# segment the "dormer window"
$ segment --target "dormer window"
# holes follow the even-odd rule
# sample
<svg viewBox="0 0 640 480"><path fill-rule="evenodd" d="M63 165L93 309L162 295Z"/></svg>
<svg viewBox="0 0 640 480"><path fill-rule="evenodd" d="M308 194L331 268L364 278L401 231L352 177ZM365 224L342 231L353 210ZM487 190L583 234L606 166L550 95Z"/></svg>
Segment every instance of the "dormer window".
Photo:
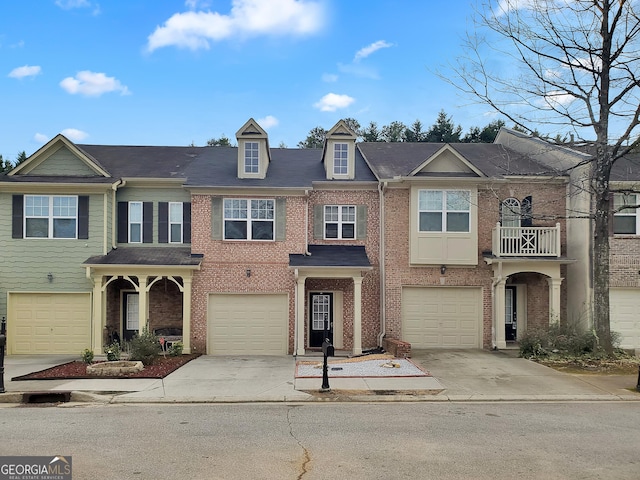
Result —
<svg viewBox="0 0 640 480"><path fill-rule="evenodd" d="M334 143L334 152L333 171L334 175L348 175L348 143Z"/></svg>
<svg viewBox="0 0 640 480"><path fill-rule="evenodd" d="M259 146L258 142L245 142L244 163L244 169L245 173L259 173Z"/></svg>

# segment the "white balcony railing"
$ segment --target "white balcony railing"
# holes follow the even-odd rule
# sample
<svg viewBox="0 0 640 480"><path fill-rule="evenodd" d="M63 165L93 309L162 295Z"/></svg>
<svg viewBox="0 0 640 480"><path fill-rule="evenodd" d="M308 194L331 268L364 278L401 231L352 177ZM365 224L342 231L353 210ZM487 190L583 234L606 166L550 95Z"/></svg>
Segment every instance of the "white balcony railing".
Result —
<svg viewBox="0 0 640 480"><path fill-rule="evenodd" d="M515 256L536 257L559 257L561 254L561 244L560 225L558 222L555 227L503 227L498 223L492 233L492 253L497 257L511 257Z"/></svg>

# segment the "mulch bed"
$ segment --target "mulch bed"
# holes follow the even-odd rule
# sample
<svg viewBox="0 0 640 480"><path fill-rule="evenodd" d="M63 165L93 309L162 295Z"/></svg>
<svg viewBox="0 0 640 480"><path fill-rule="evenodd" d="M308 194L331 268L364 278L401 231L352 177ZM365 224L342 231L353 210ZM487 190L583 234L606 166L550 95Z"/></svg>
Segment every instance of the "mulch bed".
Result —
<svg viewBox="0 0 640 480"><path fill-rule="evenodd" d="M200 354L185 354L180 356L161 356L156 359L152 365L144 366L142 371L130 374L122 374L118 376L109 376L87 375L86 370L86 363L79 361L71 362L59 365L40 371L17 377L12 378L12 381L23 380L45 380L68 379L93 379L100 378L107 379L130 378L163 378L188 362L200 356Z"/></svg>

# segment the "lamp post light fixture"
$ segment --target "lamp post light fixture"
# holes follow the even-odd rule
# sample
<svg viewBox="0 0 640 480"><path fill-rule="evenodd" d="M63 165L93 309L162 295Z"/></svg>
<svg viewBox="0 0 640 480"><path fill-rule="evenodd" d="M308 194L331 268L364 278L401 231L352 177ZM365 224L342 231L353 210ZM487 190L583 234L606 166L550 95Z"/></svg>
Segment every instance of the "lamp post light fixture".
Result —
<svg viewBox="0 0 640 480"><path fill-rule="evenodd" d="M5 393L4 380L4 361L6 342L6 317L3 316L0 325L0 393Z"/></svg>
<svg viewBox="0 0 640 480"><path fill-rule="evenodd" d="M54 278L53 274L50 271L47 275L47 279L49 283L52 283Z"/></svg>

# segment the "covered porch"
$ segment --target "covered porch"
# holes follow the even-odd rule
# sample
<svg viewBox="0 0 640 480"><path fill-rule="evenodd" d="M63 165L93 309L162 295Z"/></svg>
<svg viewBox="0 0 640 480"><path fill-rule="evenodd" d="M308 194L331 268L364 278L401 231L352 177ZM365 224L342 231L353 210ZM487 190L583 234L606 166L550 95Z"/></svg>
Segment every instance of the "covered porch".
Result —
<svg viewBox="0 0 640 480"><path fill-rule="evenodd" d="M124 248L114 249L106 255L93 257L84 262L87 278L93 281L91 345L93 350L101 352L104 346L115 340L127 340L144 328L175 340L181 337L184 347L184 353L191 353L190 335L191 315L191 288L193 272L200 268L201 257L191 255L190 249L146 247L148 248Z"/></svg>

